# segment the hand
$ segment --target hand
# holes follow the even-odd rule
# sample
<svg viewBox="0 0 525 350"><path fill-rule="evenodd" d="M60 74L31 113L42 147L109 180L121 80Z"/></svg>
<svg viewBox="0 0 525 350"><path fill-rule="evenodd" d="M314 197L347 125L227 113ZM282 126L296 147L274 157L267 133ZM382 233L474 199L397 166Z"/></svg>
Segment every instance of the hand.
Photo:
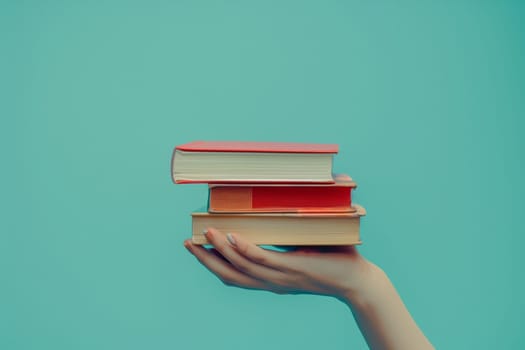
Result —
<svg viewBox="0 0 525 350"><path fill-rule="evenodd" d="M185 247L207 268L221 279L225 284L244 288L266 290L280 294L310 293L333 296L348 304L358 325L371 349L433 349L432 345L421 331L411 316L385 273L379 268L362 257L354 246L334 247L317 247L299 248L293 251L283 252L272 251L263 249L234 234L226 235L210 227L205 235L214 248L209 249L193 244L188 240L184 242Z"/></svg>
<svg viewBox="0 0 525 350"><path fill-rule="evenodd" d="M224 234L213 228L209 228L206 234L207 239L214 248L209 249L193 244L188 240L184 242L185 247L208 269L218 277L224 284L251 289L265 290L280 294L286 294L309 293L333 296L346 302L350 301L355 295L360 294L365 290L371 276L378 268L363 258L354 246L324 247L303 247L292 251L280 252L263 249L234 234Z"/></svg>

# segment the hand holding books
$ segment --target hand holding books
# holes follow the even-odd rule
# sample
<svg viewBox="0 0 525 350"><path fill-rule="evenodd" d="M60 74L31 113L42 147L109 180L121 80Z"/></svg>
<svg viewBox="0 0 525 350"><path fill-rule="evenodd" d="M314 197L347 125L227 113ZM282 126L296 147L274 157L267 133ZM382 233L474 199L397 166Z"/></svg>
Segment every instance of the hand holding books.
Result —
<svg viewBox="0 0 525 350"><path fill-rule="evenodd" d="M186 240L184 245L204 266L218 277L224 284L249 289L265 290L280 294L294 294L303 293L333 296L346 303L351 309L361 331L371 349L433 349L433 347L414 321L385 273L378 267L361 256L354 246L320 247L304 247L294 251L282 252L265 250L250 242L242 236L229 233L225 234L210 227L205 234L208 241L214 247L209 249Z"/></svg>
<svg viewBox="0 0 525 350"><path fill-rule="evenodd" d="M207 268L216 275L225 284L251 289L265 290L280 294L288 294L309 293L333 296L341 300L350 300L354 295L365 294L366 284L366 278L375 267L362 257L354 246L310 247L300 247L293 251L281 252L264 249L248 241L242 236L231 233L225 234L213 228L209 228L205 234L208 241L214 248L210 249L194 244L189 240L185 241L185 247Z"/></svg>
<svg viewBox="0 0 525 350"><path fill-rule="evenodd" d="M184 241L185 247L209 270L226 284L243 288L269 291L280 294L309 293L332 296L346 303L350 307L370 349L432 349L432 346L413 320L387 276L380 268L363 258L353 245L361 243L359 228L360 219L367 211L351 202L351 190L356 187L349 176L332 177L332 158L338 149L336 145L236 142L195 142L176 147L172 160L172 177L175 183L210 183L208 212L192 213L192 239ZM257 244L285 245L300 246L295 250L283 252L262 249ZM204 244L211 244L214 248L206 248Z"/></svg>

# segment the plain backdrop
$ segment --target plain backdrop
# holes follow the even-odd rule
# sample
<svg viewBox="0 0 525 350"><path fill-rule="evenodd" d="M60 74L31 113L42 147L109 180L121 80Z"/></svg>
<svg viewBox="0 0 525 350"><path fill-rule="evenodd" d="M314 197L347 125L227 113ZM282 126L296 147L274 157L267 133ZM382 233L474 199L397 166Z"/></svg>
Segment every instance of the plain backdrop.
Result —
<svg viewBox="0 0 525 350"><path fill-rule="evenodd" d="M285 1L63 1L2 1L0 12L1 219L0 224L0 349L364 349L365 343L348 308L335 299L310 295L286 296L226 287L193 259L181 245L190 232L191 211L206 204L206 185L172 185L169 165L173 146L194 140L238 140L336 143L341 146L333 170L350 174L358 184L354 199L369 211L363 220L361 253L387 271L419 325L438 349L524 349L523 323L524 305L524 168L525 8L520 1L401 1L397 2Z"/></svg>

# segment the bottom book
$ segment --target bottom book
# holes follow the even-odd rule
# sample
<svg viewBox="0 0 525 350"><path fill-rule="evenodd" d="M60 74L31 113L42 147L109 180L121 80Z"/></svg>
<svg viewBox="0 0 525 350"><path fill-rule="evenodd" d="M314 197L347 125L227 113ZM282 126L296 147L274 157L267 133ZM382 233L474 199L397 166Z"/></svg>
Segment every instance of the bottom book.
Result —
<svg viewBox="0 0 525 350"><path fill-rule="evenodd" d="M365 208L354 204L356 211L344 213L261 213L234 214L199 212L192 213L192 240L194 244L209 244L202 232L209 227L213 227L224 233L230 232L244 237L255 244L262 245L352 245L361 244L360 235L360 217L366 215Z"/></svg>

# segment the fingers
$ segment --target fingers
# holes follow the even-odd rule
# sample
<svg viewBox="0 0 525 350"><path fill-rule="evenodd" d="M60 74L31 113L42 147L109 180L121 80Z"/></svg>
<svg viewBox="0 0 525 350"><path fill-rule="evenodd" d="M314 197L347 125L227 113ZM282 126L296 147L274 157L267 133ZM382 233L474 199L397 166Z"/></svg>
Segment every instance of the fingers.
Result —
<svg viewBox="0 0 525 350"><path fill-rule="evenodd" d="M285 272L292 271L290 264L291 263L289 254L286 253L268 250L261 248L238 235L230 233L228 233L227 238L229 243L234 249L238 253L245 258L256 264L265 266L277 270Z"/></svg>
<svg viewBox="0 0 525 350"><path fill-rule="evenodd" d="M241 272L264 282L276 285L282 285L287 280L287 276L281 271L267 266L247 258L236 248L236 243L232 236L227 237L219 231L213 228L209 228L206 234L207 240L214 246L217 251Z"/></svg>
<svg viewBox="0 0 525 350"><path fill-rule="evenodd" d="M238 271L226 261L216 254L201 246L194 245L188 240L184 242L184 246L198 259L200 263L213 273L226 285L234 285L245 288L252 289L264 289L262 283L249 276L245 275Z"/></svg>

